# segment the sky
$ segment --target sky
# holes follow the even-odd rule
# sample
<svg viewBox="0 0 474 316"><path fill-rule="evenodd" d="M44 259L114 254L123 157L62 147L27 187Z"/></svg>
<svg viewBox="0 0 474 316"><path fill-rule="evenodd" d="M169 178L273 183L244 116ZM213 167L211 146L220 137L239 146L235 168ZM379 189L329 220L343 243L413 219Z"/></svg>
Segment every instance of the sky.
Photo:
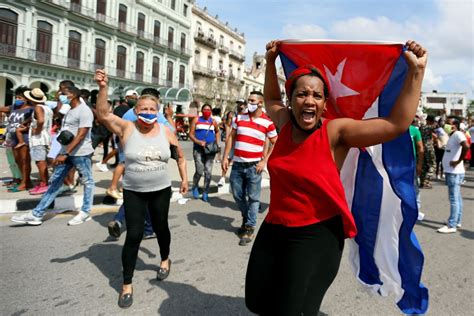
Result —
<svg viewBox="0 0 474 316"><path fill-rule="evenodd" d="M442 92L465 92L470 100L474 99L474 0L300 0L197 0L197 5L202 8L207 7L207 12L213 16L218 15L220 21L228 22L232 28L236 27L239 32L244 32L246 41L246 63L250 62L254 52L264 55L266 43L274 39L325 39L348 40L371 40L405 42L410 39L417 41L429 51L428 65L423 84L423 91L428 92L435 90Z"/></svg>

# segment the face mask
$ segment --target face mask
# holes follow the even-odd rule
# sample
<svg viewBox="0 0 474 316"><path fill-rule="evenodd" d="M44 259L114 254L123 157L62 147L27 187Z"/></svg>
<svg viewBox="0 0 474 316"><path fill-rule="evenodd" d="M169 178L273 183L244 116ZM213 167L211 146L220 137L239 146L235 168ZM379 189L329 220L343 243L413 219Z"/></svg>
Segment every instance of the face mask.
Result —
<svg viewBox="0 0 474 316"><path fill-rule="evenodd" d="M150 125L154 124L157 120L157 116L156 114L146 113L138 113L138 120L139 120L146 125Z"/></svg>
<svg viewBox="0 0 474 316"><path fill-rule="evenodd" d="M247 107L248 111L252 113L256 111L258 108L258 104L254 104L248 103Z"/></svg>
<svg viewBox="0 0 474 316"><path fill-rule="evenodd" d="M132 108L136 105L137 101L137 100L132 99L128 99L127 101L127 105L131 108Z"/></svg>
<svg viewBox="0 0 474 316"><path fill-rule="evenodd" d="M66 98L68 97L64 95L59 95L59 101L63 104L65 104L69 105L70 103L70 99Z"/></svg>
<svg viewBox="0 0 474 316"><path fill-rule="evenodd" d="M209 119L211 116L212 112L208 110L204 110L206 111L202 111L202 114L205 120L206 118L206 120Z"/></svg>
<svg viewBox="0 0 474 316"><path fill-rule="evenodd" d="M14 108L18 108L24 105L25 103L25 101L19 99L15 100L15 101L13 105Z"/></svg>

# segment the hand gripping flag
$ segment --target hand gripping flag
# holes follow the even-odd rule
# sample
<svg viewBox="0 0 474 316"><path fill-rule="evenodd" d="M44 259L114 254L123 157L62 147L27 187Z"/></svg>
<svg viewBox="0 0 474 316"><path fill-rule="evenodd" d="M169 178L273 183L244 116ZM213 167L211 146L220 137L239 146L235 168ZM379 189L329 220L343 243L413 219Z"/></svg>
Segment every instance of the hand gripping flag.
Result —
<svg viewBox="0 0 474 316"><path fill-rule="evenodd" d="M424 314L428 307L428 291L420 281L424 257L413 230L417 217L416 195L414 185L414 174L415 166L410 135L406 132L395 140L382 144L361 149L354 148L350 150L341 171L341 179L345 189L347 201L355 220L358 232L357 236L350 241L350 262L359 281L383 296L395 294L398 307L406 314ZM402 88L408 67L403 56L403 44L395 43L320 41L283 41L280 47L280 58L287 78L292 71L300 66L311 64L320 69L330 85L330 94L325 115L328 118L348 117L356 119L363 119L388 116Z"/></svg>

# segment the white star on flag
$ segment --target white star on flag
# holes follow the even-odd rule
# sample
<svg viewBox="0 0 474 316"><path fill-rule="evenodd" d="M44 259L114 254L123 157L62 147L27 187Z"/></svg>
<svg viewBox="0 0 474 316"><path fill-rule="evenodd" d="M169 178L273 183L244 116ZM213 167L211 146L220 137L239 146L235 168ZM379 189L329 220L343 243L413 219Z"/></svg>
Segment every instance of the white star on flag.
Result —
<svg viewBox="0 0 474 316"><path fill-rule="evenodd" d="M323 65L325 70L326 76L329 82L331 91L330 94L330 98L337 113L341 116L336 100L341 97L351 96L360 94L360 93L350 88L342 83L341 81L344 68L347 58L337 65L337 72L333 75L331 71L327 67L326 65Z"/></svg>

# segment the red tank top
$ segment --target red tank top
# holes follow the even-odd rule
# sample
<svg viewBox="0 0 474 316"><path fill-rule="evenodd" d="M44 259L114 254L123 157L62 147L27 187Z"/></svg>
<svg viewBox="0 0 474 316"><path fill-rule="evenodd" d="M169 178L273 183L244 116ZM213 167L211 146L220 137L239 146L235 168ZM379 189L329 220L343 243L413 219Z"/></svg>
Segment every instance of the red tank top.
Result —
<svg viewBox="0 0 474 316"><path fill-rule="evenodd" d="M351 238L355 236L357 232L353 217L348 208L343 187L340 178L339 172L331 154L327 132L327 124L330 120L325 120L320 128L314 132L303 142L299 144L294 143L291 136L293 127L291 121L284 125L281 131L268 163L268 168L270 175L270 187L271 191L269 212L265 220L269 223L295 227L310 225L341 214L345 236Z"/></svg>

